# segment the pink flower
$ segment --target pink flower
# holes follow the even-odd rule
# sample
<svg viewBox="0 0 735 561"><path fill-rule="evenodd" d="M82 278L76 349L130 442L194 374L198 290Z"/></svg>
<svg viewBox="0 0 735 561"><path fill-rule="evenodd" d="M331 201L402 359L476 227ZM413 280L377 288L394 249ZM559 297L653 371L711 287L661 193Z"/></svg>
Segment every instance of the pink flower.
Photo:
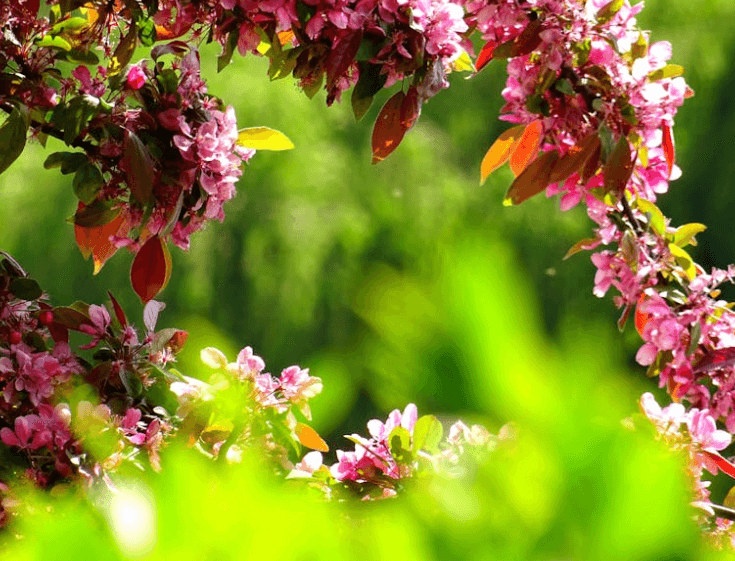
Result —
<svg viewBox="0 0 735 561"><path fill-rule="evenodd" d="M138 65L133 65L129 70L127 76L127 85L133 90L139 90L144 84L146 80L146 75L142 68Z"/></svg>

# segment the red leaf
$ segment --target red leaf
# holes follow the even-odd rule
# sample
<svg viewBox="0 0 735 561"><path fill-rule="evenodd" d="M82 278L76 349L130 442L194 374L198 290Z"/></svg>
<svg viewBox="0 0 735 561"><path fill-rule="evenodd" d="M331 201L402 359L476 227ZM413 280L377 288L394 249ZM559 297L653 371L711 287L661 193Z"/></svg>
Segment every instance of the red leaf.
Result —
<svg viewBox="0 0 735 561"><path fill-rule="evenodd" d="M606 192L613 192L619 195L622 195L632 174L637 155L631 153L630 146L626 137L622 135L614 150L605 164L603 171L604 175L604 188Z"/></svg>
<svg viewBox="0 0 735 561"><path fill-rule="evenodd" d="M526 169L514 180L509 189L504 200L504 204L509 204L516 205L520 204L529 198L543 191L549 183L549 176L558 159L558 152L554 151L550 151L543 154L526 167Z"/></svg>
<svg viewBox="0 0 735 561"><path fill-rule="evenodd" d="M718 454L703 449L702 453L710 460L722 471L731 477L735 479L735 465L734 465Z"/></svg>
<svg viewBox="0 0 735 561"><path fill-rule="evenodd" d="M122 308L114 297L112 293L108 290L108 295L112 303L116 317L118 321L122 327L127 327L127 320L124 312Z"/></svg>
<svg viewBox="0 0 735 561"><path fill-rule="evenodd" d="M529 22L525 29L516 38L501 44L494 48L492 58L511 58L528 54L534 51L541 43L541 39L540 34L542 30L542 22L540 18Z"/></svg>
<svg viewBox="0 0 735 561"><path fill-rule="evenodd" d="M401 124L404 128L407 131L415 125L421 113L422 102L417 89L415 86L411 86L405 96L401 105Z"/></svg>
<svg viewBox="0 0 735 561"><path fill-rule="evenodd" d="M401 118L401 110L405 96L404 91L399 91L388 100L380 111L375 123L372 135L372 150L373 154L372 163L375 164L383 160L398 147L406 131Z"/></svg>
<svg viewBox="0 0 735 561"><path fill-rule="evenodd" d="M735 347L727 347L729 348L716 349L711 351L707 354L697 363L693 369L694 374L700 373L727 367L735 364Z"/></svg>
<svg viewBox="0 0 735 561"><path fill-rule="evenodd" d="M504 131L487 151L481 163L481 184L485 182L488 176L499 167L503 165L509 158L513 149L517 144L525 129L524 125L519 125Z"/></svg>
<svg viewBox="0 0 735 561"><path fill-rule="evenodd" d="M488 64L492 60L493 56L493 51L497 45L494 41L489 41L484 45L479 54L475 62L475 67L478 72Z"/></svg>
<svg viewBox="0 0 735 561"><path fill-rule="evenodd" d="M158 236L152 236L139 250L133 261L131 269L131 282L134 290L144 304L155 297L166 285L170 277L171 269L171 259L167 244Z"/></svg>
<svg viewBox="0 0 735 561"><path fill-rule="evenodd" d="M673 133L670 127L664 123L662 127L663 136L662 143L668 167L668 174L670 177L675 160L675 149Z"/></svg>
<svg viewBox="0 0 735 561"><path fill-rule="evenodd" d="M523 133L517 143L513 146L510 158L510 167L514 175L518 176L526 167L529 163L535 159L538 154L543 136L544 130L543 124L541 120L535 120L527 125Z"/></svg>
<svg viewBox="0 0 735 561"><path fill-rule="evenodd" d="M329 52L325 62L325 70L327 75L326 88L330 89L335 86L336 81L344 75L354 61L362 41L362 32L355 32L339 41Z"/></svg>

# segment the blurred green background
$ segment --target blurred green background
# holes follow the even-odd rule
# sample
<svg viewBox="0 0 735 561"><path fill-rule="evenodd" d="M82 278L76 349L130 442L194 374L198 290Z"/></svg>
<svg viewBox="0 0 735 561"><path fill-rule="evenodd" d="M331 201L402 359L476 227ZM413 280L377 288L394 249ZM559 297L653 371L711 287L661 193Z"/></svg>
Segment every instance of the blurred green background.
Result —
<svg viewBox="0 0 735 561"><path fill-rule="evenodd" d="M376 298L374 288L387 282L425 284L436 278L443 254L469 235L499 239L509 246L531 288L546 336L561 345L576 331L592 332L617 360L621 376L630 366L637 382L645 384L632 358L638 339L631 327L621 336L614 328L617 312L609 301L592 296L593 267L586 254L560 260L572 243L589 235L591 224L581 209L560 213L557 201L539 197L515 209L500 206L512 175L504 168L479 187L479 164L485 151L506 125L498 121L505 66L496 61L471 81L453 75L451 87L426 104L420 121L389 160L370 166L370 132L378 109L392 92L384 92L360 124L354 122L348 101L326 109L323 94L309 101L290 80L268 83L265 59L239 58L221 74L214 73L214 48L205 48L202 56L210 91L235 106L240 127L264 125L284 131L297 145L293 152L258 153L241 178L238 197L226 206L227 220L195 236L189 253L173 249L174 271L170 284L160 297L168 306L158 324L188 329L191 337L179 363L183 373L198 375L198 351L207 344L221 347L232 359L239 348L250 344L274 373L295 362L325 379L325 393L314 401L315 425L334 445L341 435L361 430L367 420L414 400L421 411L454 416L479 411L481 403L454 344L437 338L416 361L384 346L372 319L386 310L394 319L398 340L420 335L401 331L404 309L423 306L397 285L399 297ZM673 42L674 62L685 65L687 81L696 92L680 112L675 130L678 162L685 172L660 204L676 224L695 221L709 225L695 254L705 265L724 265L735 260L726 202L735 159L730 155L735 116L732 95L734 77L729 62L735 58L735 5L728 0L651 0L639 19L643 28L653 29L653 39ZM58 303L106 301L109 288L141 326L141 307L127 280L132 256L121 250L95 278L75 247L72 228L65 220L76 208L69 177L40 168L45 155L59 148L51 143L45 151L34 145L0 178L0 247L17 257ZM439 293L439 301L461 298L460 293ZM511 311L520 304L515 297L501 304Z"/></svg>
<svg viewBox="0 0 735 561"><path fill-rule="evenodd" d="M370 166L370 128L387 91L360 123L354 123L348 103L326 109L323 94L311 102L288 80L268 84L264 59L240 59L218 76L207 53L203 57L211 91L236 107L240 127L263 125L281 130L297 144L293 152L258 153L240 181L238 197L226 207L227 219L194 237L190 253L173 250L174 275L161 297L168 305L158 324L189 329L190 338L179 369L196 377L200 348L215 344L233 358L238 349L250 344L275 373L296 362L324 379L324 393L313 401L314 425L332 446L347 447L339 435L365 431L365 423L413 400L421 412L485 423L493 431L512 418L523 427L517 448L467 470L465 479L431 484L399 501L338 507L302 501L303 493L272 484L249 459L242 468L222 471L185 451L167 450L163 474L130 481L132 491L113 497L90 494L93 510L77 495L26 529L24 540L0 543L10 559L361 559L366 557L411 559L676 560L708 558L691 523L681 466L643 431L630 434L618 421L633 412L642 388L653 388L631 358L640 342L631 326L621 336L614 327L618 314L611 302L592 296L593 267L585 254L561 261L571 244L589 235L591 223L580 208L561 214L557 202L538 197L515 209L500 204L512 176L503 169L479 187L479 162L504 125L497 120L505 68L496 62L471 81L454 75L451 88L426 104L421 120L387 162ZM709 225L694 255L707 266L735 262L727 204L733 167L731 132L735 127L731 60L735 59L735 4L728 0L651 0L639 19L655 40L672 41L675 63L686 66L686 78L696 94L680 111L676 127L677 159L684 173L660 204L675 224L696 221ZM35 145L0 178L0 247L17 257L58 303L105 301L110 288L141 327L142 307L128 284L131 255L121 252L95 277L76 249L71 226L64 221L76 208L69 178L41 168L45 152ZM159 541L134 551L135 535L110 533L132 493L134 519L122 526Z"/></svg>

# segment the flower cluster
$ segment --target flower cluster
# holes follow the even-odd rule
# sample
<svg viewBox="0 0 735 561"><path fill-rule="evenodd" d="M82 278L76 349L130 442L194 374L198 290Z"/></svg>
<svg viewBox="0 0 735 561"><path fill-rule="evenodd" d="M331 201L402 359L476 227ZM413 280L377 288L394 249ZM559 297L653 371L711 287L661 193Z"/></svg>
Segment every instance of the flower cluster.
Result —
<svg viewBox="0 0 735 561"><path fill-rule="evenodd" d="M391 412L385 422L373 418L367 425L369 438L354 434L346 437L356 445L353 451L336 450L337 462L328 467L323 464L324 458L319 451L309 452L291 471L289 478L307 479L319 484L320 489L329 496L340 483L364 499L388 498L395 496L402 487L402 481L430 471L451 474L457 469L462 459L470 456L485 457L501 442L514 440L514 433L509 425L502 428L497 436L491 434L479 424L469 427L460 420L452 425L446 438L442 441L443 430L441 424L435 417L428 415L419 418L416 404L408 404L402 412L397 409Z"/></svg>
<svg viewBox="0 0 735 561"><path fill-rule="evenodd" d="M143 63L131 67L126 74L124 93L130 98L128 103L117 103L109 113L101 112L88 121L85 138L93 143L94 149L80 169L97 179L96 183L89 182L76 217L77 226L83 228L107 226L107 239L115 248L127 246L135 250L151 236L169 237L178 247L188 248L190 235L211 219L224 220L223 204L235 196L235 184L241 175L241 165L255 153L237 145L238 132L234 110L221 108L218 100L208 95L200 75L198 53L180 45L154 51L154 61L165 54L178 55L169 68L158 62L151 70ZM90 96L92 91L99 95L105 86L101 78L92 83L84 66L75 75L81 77L80 89ZM57 157L61 166L73 156Z"/></svg>
<svg viewBox="0 0 735 561"><path fill-rule="evenodd" d="M711 525L705 516L699 516L704 533L717 542L728 541L731 547L735 547L735 533L732 528L733 521L717 517L710 499L709 487L711 482L701 479L705 470L716 476L722 467L728 470L731 466L718 454L731 443L732 437L730 433L717 429L715 419L707 409L701 410L694 408L687 411L681 403L672 403L662 409L651 393L645 393L641 398L640 405L643 412L656 428L658 438L662 440L674 451L685 454L686 460L686 472L692 484L693 505L716 520Z"/></svg>
<svg viewBox="0 0 735 561"><path fill-rule="evenodd" d="M381 79L374 92L399 80L417 75L423 91L429 97L448 84L444 78L445 71L463 52L461 34L468 30L462 7L457 3L444 0L321 0L258 2L247 0L228 0L207 8L198 2L198 8L187 9L191 4L177 0L160 3L163 17L173 29L189 28L204 20L211 24L214 37L221 42L226 54L231 54L235 44L240 54L257 53L263 42L270 43L271 73L293 74L307 92L316 90L325 82L328 104L339 99L342 92L356 83L364 70L374 82L376 77L370 67L376 70ZM282 43L293 47L282 52ZM177 16L172 19L174 5Z"/></svg>
<svg viewBox="0 0 735 561"><path fill-rule="evenodd" d="M669 42L649 43L649 33L636 28L635 17L643 5L631 6L628 2L548 0L484 2L466 1L467 21L478 28L487 42L479 56L478 66L493 58L509 58L502 119L518 124L491 148L483 165L483 177L509 158L516 177L508 192L507 202L517 204L545 189L548 197L560 193L563 211L583 203L596 226L593 238L580 241L569 253L609 246L590 256L595 267L594 294L602 298L614 287L613 302L623 311L618 325L622 328L631 314L643 342L635 357L678 403L662 410L646 395L642 406L661 431L673 430L691 450L720 451L730 440L729 434L716 429L716 421L735 432L735 367L735 317L728 302L718 299L720 284L733 281L734 269L706 271L692 260L685 248L696 243L695 235L705 230L702 224L687 224L674 229L654 203L680 173L674 159L673 119L678 108L692 93L680 75L684 69L668 62L672 54ZM692 462L697 482L703 465L709 469L707 455L692 451ZM714 523L723 532L723 520Z"/></svg>
<svg viewBox="0 0 735 561"><path fill-rule="evenodd" d="M162 368L184 342L186 333L176 330L153 331L161 305L153 301L145 310L147 334L140 342L136 331L111 295L111 309L116 310L113 318L104 306L76 304L72 307L51 307L35 281L8 255L2 254L0 265L0 439L9 451L5 474L22 474L41 487L49 487L61 480L80 478L92 481L106 478L107 472L118 468L123 461L140 462L140 451L147 453L149 466L159 469L158 452L165 436L173 431L172 417L178 402L168 388L170 381ZM95 349L92 363L72 351L68 342L70 329L92 337L81 349ZM94 397L100 404L94 405L82 396Z"/></svg>

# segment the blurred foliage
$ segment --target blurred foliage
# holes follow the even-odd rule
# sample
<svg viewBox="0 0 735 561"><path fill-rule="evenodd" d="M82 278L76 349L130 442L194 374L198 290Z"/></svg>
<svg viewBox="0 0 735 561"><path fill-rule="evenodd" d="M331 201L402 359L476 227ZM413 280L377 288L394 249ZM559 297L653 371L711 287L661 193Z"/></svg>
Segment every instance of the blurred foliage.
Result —
<svg viewBox="0 0 735 561"><path fill-rule="evenodd" d="M704 548L690 515L682 463L651 438L651 431L632 432L620 423L638 393L612 363L596 331L588 324L566 329L572 336L567 347L552 344L542 330L532 289L505 242L487 236L466 240L436 256L434 274L422 280L387 266L372 276L360 301L405 302L402 315L395 313L397 306L369 307L365 320L373 327L373 343L401 365L421 364L437 346L453 350L461 371L451 373L455 380L464 377L473 396L478 418L495 431L498 418L515 418L519 436L514 446L499 448L486 462L462 464L462 478L418 480L399 498L375 502L322 502L294 481L275 481L256 458L246 456L242 465L213 464L191 450L173 447L164 451L162 474L113 476L116 492L100 488L25 499L18 525L11 528L23 538L6 535L0 546L8 559L105 560L128 559L225 560L244 559L318 559L503 560L585 560L646 561L711 559L720 558ZM376 373L396 372L387 359L376 366Z"/></svg>

